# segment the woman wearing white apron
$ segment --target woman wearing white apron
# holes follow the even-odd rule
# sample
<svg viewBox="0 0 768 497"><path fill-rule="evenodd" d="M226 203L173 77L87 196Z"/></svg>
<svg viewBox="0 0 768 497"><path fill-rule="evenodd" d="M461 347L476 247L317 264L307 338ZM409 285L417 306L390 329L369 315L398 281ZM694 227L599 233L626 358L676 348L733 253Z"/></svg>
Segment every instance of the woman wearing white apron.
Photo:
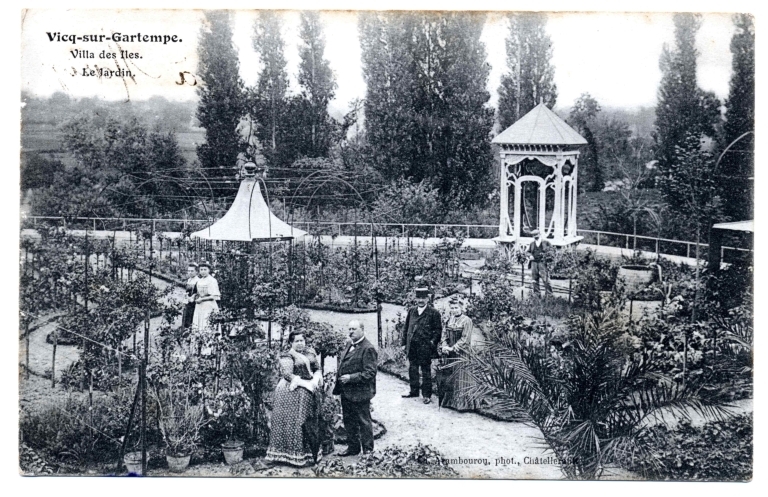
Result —
<svg viewBox="0 0 768 497"><path fill-rule="evenodd" d="M220 298L220 293L217 281L214 277L210 275L210 266L207 262L199 263L199 279L196 284L196 290L197 296L193 319L193 326L202 331L209 326L208 321L209 315L213 312L218 310L218 306L217 302Z"/></svg>

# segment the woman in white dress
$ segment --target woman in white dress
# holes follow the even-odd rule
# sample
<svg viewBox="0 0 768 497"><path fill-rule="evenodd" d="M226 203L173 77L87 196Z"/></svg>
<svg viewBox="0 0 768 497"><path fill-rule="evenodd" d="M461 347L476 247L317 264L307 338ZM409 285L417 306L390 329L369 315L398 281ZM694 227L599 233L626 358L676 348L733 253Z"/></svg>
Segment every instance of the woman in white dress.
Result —
<svg viewBox="0 0 768 497"><path fill-rule="evenodd" d="M193 326L200 330L207 328L209 315L213 312L218 310L218 306L217 302L220 298L220 293L217 281L214 277L210 275L210 266L207 262L199 263L199 279L196 284L196 291L197 297L195 301L195 308L193 318Z"/></svg>

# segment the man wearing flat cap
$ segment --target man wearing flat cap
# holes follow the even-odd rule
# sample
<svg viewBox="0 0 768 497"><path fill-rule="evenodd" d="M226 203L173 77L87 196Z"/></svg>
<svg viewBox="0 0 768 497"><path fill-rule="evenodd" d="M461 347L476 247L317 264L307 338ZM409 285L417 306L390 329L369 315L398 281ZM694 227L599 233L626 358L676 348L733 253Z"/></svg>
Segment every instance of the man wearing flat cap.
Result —
<svg viewBox="0 0 768 497"><path fill-rule="evenodd" d="M550 283L548 270L546 260L546 252L552 246L549 242L542 239L540 231L537 228L530 233L534 238L529 247L529 255L531 259L531 267L533 283L533 291L537 298L540 294L539 278L543 280L545 288L546 296L552 296L552 289Z"/></svg>
<svg viewBox="0 0 768 497"><path fill-rule="evenodd" d="M402 345L405 347L405 352L409 362L409 374L410 392L402 397L418 397L420 386L424 404L430 404L432 394L432 381L431 370L432 360L438 358L438 345L442 336L442 322L440 313L429 302L429 287L425 284L421 284L415 289L416 305L410 308L405 321Z"/></svg>

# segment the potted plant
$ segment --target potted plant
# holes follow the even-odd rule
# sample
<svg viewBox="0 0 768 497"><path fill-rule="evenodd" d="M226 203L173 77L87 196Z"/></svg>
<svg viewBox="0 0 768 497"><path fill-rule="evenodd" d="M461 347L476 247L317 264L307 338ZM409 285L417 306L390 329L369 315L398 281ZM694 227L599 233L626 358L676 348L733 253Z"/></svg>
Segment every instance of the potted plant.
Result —
<svg viewBox="0 0 768 497"><path fill-rule="evenodd" d="M629 257L622 255L622 265L620 266L618 276L624 281L626 291L630 294L634 294L639 292L649 285L652 281L656 271L652 266L650 262L643 254L640 250L637 250Z"/></svg>
<svg viewBox="0 0 768 497"><path fill-rule="evenodd" d="M224 429L227 434L226 440L222 445L222 451L227 465L233 465L242 461L244 449L244 442L236 438L236 434L244 432L248 421L248 417L251 410L251 403L249 397L241 385L236 385L230 388L221 390L213 400L214 408L210 411L216 424Z"/></svg>
<svg viewBox="0 0 768 497"><path fill-rule="evenodd" d="M166 458L171 472L182 472L188 467L192 453L197 446L200 430L207 422L204 418L203 406L192 402L189 393L184 387L192 385L180 384L172 384L163 388L153 386L150 390L157 404L159 428L166 446Z"/></svg>
<svg viewBox="0 0 768 497"><path fill-rule="evenodd" d="M125 454L123 460L129 474L141 476L142 474L142 455L141 451L132 451Z"/></svg>

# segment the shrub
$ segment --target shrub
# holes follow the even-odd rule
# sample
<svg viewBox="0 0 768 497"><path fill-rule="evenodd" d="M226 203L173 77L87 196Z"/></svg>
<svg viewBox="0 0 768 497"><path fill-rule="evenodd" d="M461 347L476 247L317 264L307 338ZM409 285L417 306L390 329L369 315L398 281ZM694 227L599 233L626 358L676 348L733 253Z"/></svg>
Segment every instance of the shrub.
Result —
<svg viewBox="0 0 768 497"><path fill-rule="evenodd" d="M616 290L616 281L619 268L608 260L600 258L591 250L587 250L579 254L572 288L573 306L587 312L600 311L604 308L601 292Z"/></svg>
<svg viewBox="0 0 768 497"><path fill-rule="evenodd" d="M324 370L324 362L327 357L337 357L347 343L347 335L335 329L330 325L322 323L315 323L314 329L308 344L320 355L321 361L321 370Z"/></svg>
<svg viewBox="0 0 768 497"><path fill-rule="evenodd" d="M646 421L670 408L676 416L687 417L689 409L706 416L722 416L725 397L720 389L703 389L691 384L678 385L654 369L654 365L632 351L637 345L627 339L626 328L615 308L572 316L568 324L568 333L556 345L545 329L542 337L525 338L522 327L525 323L520 317L508 327L494 327L487 332L485 349L463 360L473 380L463 393L478 402L488 398L502 399L495 408L523 414L541 430L546 441L564 463L562 467L568 478L597 479L607 465L616 463L629 453L647 453L642 437L647 428Z"/></svg>
<svg viewBox="0 0 768 497"><path fill-rule="evenodd" d="M49 464L61 467L61 471L67 473L74 472L81 473L84 466L97 465L108 470L115 464L125 432L132 401L132 392L127 390L122 394L94 394L93 408L89 410L89 403L86 397L69 397L64 400L58 400L34 412L23 410L20 419L20 432L22 441L32 449L38 452ZM148 408L147 429L147 441L149 445L154 445L162 441L157 426L157 411L150 404ZM128 448L138 443L138 418L134 418L134 425L130 436Z"/></svg>
<svg viewBox="0 0 768 497"><path fill-rule="evenodd" d="M381 348L378 352L378 367L383 368L395 369L406 366L407 358L403 347L398 345L394 346Z"/></svg>
<svg viewBox="0 0 768 497"><path fill-rule="evenodd" d="M693 427L689 421L683 419L674 430L662 425L652 427L643 439L648 449L646 457L633 461L626 461L626 465L629 469L639 472L652 479L667 480L730 481L746 481L752 479L753 469L753 420L751 414L735 416L726 420L707 423L700 427Z"/></svg>
<svg viewBox="0 0 768 497"><path fill-rule="evenodd" d="M220 433L226 433L226 441L241 440L247 439L251 420L249 419L252 409L250 398L241 385L234 385L228 388L224 388L214 397L206 400L206 412L211 417L210 430Z"/></svg>
<svg viewBox="0 0 768 497"><path fill-rule="evenodd" d="M313 468L315 476L334 476L374 478L457 478L458 474L449 464L448 460L433 448L427 445L419 444L415 446L400 447L394 446L388 447L382 451L375 450L371 453L362 455L356 463L347 465L340 459L326 459Z"/></svg>

